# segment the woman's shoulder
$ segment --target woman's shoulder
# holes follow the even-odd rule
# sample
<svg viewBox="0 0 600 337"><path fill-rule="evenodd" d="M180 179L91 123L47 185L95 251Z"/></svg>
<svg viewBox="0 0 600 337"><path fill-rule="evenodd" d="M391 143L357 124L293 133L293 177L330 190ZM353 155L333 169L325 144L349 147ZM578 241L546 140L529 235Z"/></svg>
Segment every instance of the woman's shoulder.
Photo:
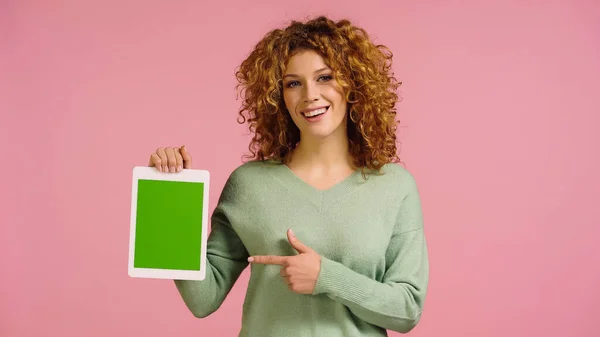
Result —
<svg viewBox="0 0 600 337"><path fill-rule="evenodd" d="M372 175L381 177L384 179L389 179L398 182L410 183L415 181L414 176L411 171L400 163L387 163L381 167L380 173L375 173Z"/></svg>
<svg viewBox="0 0 600 337"><path fill-rule="evenodd" d="M243 180L259 180L268 178L272 170L280 165L282 165L281 162L273 160L250 160L243 163L236 167L231 174L230 179Z"/></svg>
<svg viewBox="0 0 600 337"><path fill-rule="evenodd" d="M383 186L387 190L397 191L401 193L416 191L417 187L417 182L413 173L401 163L388 163L383 165L379 173L373 172L369 177L377 181L379 186Z"/></svg>

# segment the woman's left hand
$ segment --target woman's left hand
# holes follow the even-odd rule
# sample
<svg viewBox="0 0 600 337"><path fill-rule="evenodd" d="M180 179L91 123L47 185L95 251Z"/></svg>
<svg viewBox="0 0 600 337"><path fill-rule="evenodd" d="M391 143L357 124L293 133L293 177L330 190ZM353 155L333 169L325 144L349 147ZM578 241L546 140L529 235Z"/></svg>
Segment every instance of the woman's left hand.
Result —
<svg viewBox="0 0 600 337"><path fill-rule="evenodd" d="M320 271L321 258L319 254L299 241L295 236L291 228L287 233L288 239L291 245L300 254L293 256L252 256L247 260L254 264L281 265L281 275L287 284L289 289L300 294L312 294L316 284Z"/></svg>

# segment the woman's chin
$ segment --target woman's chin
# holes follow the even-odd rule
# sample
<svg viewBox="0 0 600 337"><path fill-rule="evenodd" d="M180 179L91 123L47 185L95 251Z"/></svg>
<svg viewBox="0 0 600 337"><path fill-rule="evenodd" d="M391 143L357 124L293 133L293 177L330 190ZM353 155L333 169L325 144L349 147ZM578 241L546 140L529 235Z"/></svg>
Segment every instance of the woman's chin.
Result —
<svg viewBox="0 0 600 337"><path fill-rule="evenodd" d="M347 138L346 133L342 133L342 127L335 129L330 127L326 127L323 125L322 127L312 126L308 127L301 131L301 139L323 140L334 137L339 134L339 136Z"/></svg>

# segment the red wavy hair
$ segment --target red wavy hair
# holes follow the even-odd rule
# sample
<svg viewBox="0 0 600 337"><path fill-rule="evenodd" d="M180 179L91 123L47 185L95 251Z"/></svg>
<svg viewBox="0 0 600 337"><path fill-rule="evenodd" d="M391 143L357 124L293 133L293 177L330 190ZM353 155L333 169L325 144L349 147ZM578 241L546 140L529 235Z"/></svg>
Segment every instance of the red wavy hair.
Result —
<svg viewBox="0 0 600 337"><path fill-rule="evenodd" d="M365 30L355 26L348 20L333 21L323 16L304 22L292 21L287 28L272 30L260 41L235 72L238 83L236 89L243 99L239 113L239 123L248 123L249 130L254 134L249 146L249 158L261 160L272 159L285 162L300 139L300 133L287 111L283 98L282 78L288 61L297 51L309 49L319 53L334 73L334 77L343 88L348 102L348 126L349 148L355 166L378 171L386 163L399 161L396 143L396 103L398 99L397 88L402 84L395 79L391 69L392 53L386 46L374 44Z"/></svg>

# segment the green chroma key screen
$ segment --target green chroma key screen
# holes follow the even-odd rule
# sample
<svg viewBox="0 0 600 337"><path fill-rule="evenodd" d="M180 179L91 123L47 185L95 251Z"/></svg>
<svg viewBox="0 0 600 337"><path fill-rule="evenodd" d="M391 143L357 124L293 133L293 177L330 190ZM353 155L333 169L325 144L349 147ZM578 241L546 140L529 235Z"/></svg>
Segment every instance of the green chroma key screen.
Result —
<svg viewBox="0 0 600 337"><path fill-rule="evenodd" d="M144 268L186 270L200 270L203 200L204 184L195 182L145 180L139 179L138 184L134 261L134 268Z"/></svg>

